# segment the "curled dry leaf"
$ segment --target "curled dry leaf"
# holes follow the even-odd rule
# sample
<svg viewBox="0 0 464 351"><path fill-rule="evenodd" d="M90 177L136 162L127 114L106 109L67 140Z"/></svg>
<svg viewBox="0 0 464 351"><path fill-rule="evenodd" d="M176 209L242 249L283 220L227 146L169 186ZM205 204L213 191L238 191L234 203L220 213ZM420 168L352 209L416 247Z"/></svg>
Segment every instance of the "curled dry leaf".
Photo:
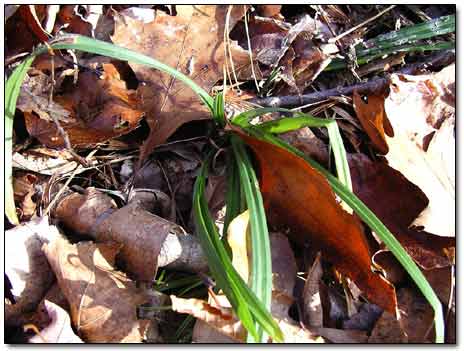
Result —
<svg viewBox="0 0 464 351"><path fill-rule="evenodd" d="M390 93L385 102L385 112L394 130L395 138L386 138L390 150L386 156L391 166L399 171L408 179L415 184L425 193L429 200L427 208L410 224L421 227L427 231L442 236L455 237L455 231L455 105L455 65L453 64L434 74L419 76L393 75L390 87Z"/></svg>
<svg viewBox="0 0 464 351"><path fill-rule="evenodd" d="M312 327L323 327L323 313L319 285L321 279L323 274L322 266L320 261L321 255L318 253L311 268L309 269L303 292L303 320L306 325Z"/></svg>
<svg viewBox="0 0 464 351"><path fill-rule="evenodd" d="M353 102L356 113L361 124L374 146L380 153L384 154L388 153L388 145L385 138L385 134L393 138L393 130L383 108L384 98L385 97L373 95L365 95L361 96L357 91L354 91L353 96Z"/></svg>
<svg viewBox="0 0 464 351"><path fill-rule="evenodd" d="M5 231L5 273L8 277L12 286L11 292L15 300L15 304L5 304L5 324L15 325L18 319L22 314L34 311L53 282L53 273L41 249L42 245L52 238L59 236L57 228L48 224L48 217L40 217L9 230Z"/></svg>
<svg viewBox="0 0 464 351"><path fill-rule="evenodd" d="M55 101L70 113L65 120L60 123L69 138L71 145L77 148L85 148L127 133L136 128L144 113L139 109L140 101L135 91L126 89L126 84L121 78L114 65L110 64L103 64L103 75L99 78L92 72L88 71L80 73L78 84L71 92L55 97ZM30 135L37 138L41 143L49 147L63 147L65 143L54 122L39 118L35 113L31 113L24 109L26 126ZM47 105L41 105L42 109L50 109ZM33 106L33 111L37 112L37 106Z"/></svg>
<svg viewBox="0 0 464 351"><path fill-rule="evenodd" d="M134 282L129 279L122 273L114 269L114 258L122 245L113 243L97 244L90 242L82 242L72 245L65 238L60 238L44 246L44 251L51 266L57 278L59 286L70 304L72 322L80 336L88 342L141 342L148 322L144 320L137 320L136 307L147 301L147 296L138 290Z"/></svg>
<svg viewBox="0 0 464 351"><path fill-rule="evenodd" d="M393 287L382 277L371 270L371 257L366 239L362 230L361 224L357 218L343 210L341 206L336 201L333 191L325 178L302 159L277 146L245 135L240 135L253 150L259 163L261 190L269 220L275 225L292 229L289 235L291 239L300 243L310 240L313 247L320 249L325 258L333 263L338 270L353 280L369 300L385 309L394 312L396 304L396 299Z"/></svg>
<svg viewBox="0 0 464 351"><path fill-rule="evenodd" d="M229 6L225 5L176 5L177 16L170 16L158 11L154 20L147 23L133 18L124 10L115 16L115 31L111 38L114 43L154 58L184 73L204 89L209 91L217 81L223 78L223 69L226 62L224 43L224 35L227 13ZM147 114L147 119L151 132L141 151L141 162L151 153L156 146L162 144L182 124L195 120L209 118L209 113L206 107L202 105L196 94L183 83L176 80L167 74L138 64L129 63L141 83L138 91L142 97L142 108ZM235 68L238 74L250 65L249 54L232 41L230 47ZM228 32L244 15L244 5L231 6Z"/></svg>
<svg viewBox="0 0 464 351"><path fill-rule="evenodd" d="M412 257L422 268L427 269L449 266L450 262L448 252L455 247L455 239L442 237L408 227L411 223L427 205L428 199L421 190L398 171L384 163L372 161L362 154L350 154L348 158L354 193L373 211L401 243Z"/></svg>
<svg viewBox="0 0 464 351"><path fill-rule="evenodd" d="M54 174L58 176L70 173L78 167L78 162L73 161L74 157L68 150L55 150L44 147L38 147L34 148L31 148L20 153L16 151L13 155L13 167L21 170L30 171L40 174L50 176ZM84 168L81 171L75 170L79 173L84 171Z"/></svg>
<svg viewBox="0 0 464 351"><path fill-rule="evenodd" d="M35 213L37 205L33 197L37 192L37 190L42 182L44 181L42 178L37 176L32 173L22 173L16 172L13 178L14 199L20 211L20 220L25 221L31 218Z"/></svg>

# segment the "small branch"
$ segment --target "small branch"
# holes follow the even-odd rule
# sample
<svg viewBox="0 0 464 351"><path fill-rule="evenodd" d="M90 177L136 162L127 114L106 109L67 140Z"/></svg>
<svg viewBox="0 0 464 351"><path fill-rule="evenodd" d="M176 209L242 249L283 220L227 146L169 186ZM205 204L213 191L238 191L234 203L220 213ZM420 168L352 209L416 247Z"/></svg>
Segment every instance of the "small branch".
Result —
<svg viewBox="0 0 464 351"><path fill-rule="evenodd" d="M379 78L366 82L360 83L355 85L335 88L303 95L290 95L278 97L258 98L247 100L247 101L261 106L282 107L292 107L316 103L334 96L351 95L355 89L361 92L370 92L382 90L388 86L389 82L389 78ZM414 74L419 71L427 69L446 66L455 61L455 51L446 51L435 55L426 57L424 62L408 65L398 72L393 73L408 74Z"/></svg>

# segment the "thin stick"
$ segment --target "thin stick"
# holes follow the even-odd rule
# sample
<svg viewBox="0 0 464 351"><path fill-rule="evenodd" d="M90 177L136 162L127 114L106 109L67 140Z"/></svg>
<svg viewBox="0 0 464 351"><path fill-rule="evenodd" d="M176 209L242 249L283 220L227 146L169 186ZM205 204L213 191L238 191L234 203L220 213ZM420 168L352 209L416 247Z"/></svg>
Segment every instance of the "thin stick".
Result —
<svg viewBox="0 0 464 351"><path fill-rule="evenodd" d="M388 86L389 82L388 78L380 78L370 81L350 86L340 87L335 88L303 95L291 95L276 97L270 97L259 99L251 99L246 101L254 103L261 106L281 107L286 106L299 106L309 104L313 104L322 100L325 100L331 97L345 95L351 95L355 89L361 92L369 92L381 90ZM425 57L425 61L419 63L406 66L398 72L394 73L407 74L413 74L416 72L421 70L446 66L455 61L455 55L454 51L447 51L431 56Z"/></svg>
<svg viewBox="0 0 464 351"><path fill-rule="evenodd" d="M376 19L380 17L387 12L397 6L395 5L391 5L391 6L378 13L378 14L366 20L347 31L339 35L328 40L329 43L333 43L363 26Z"/></svg>

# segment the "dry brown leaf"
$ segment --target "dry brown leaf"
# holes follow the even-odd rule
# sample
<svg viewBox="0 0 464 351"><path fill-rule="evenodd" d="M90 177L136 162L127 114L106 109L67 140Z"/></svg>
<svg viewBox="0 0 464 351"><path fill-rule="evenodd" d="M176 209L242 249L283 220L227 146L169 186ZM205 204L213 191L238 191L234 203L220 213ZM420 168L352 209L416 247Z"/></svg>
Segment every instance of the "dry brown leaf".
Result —
<svg viewBox="0 0 464 351"><path fill-rule="evenodd" d="M377 321L374 328L371 333L368 340L369 343L404 343L408 342L408 338L403 329L400 322L396 316L385 311Z"/></svg>
<svg viewBox="0 0 464 351"><path fill-rule="evenodd" d="M272 5L268 4L266 5L258 5L257 8L258 13L263 16L268 17L274 17L278 18L281 17L280 10L281 12L282 5Z"/></svg>
<svg viewBox="0 0 464 351"><path fill-rule="evenodd" d="M427 198L419 188L403 176L400 172L381 162L375 162L361 154L350 154L348 158L354 193L373 211L401 243L416 262L425 269L449 266L450 262L448 252L456 246L454 238L440 237L424 231L419 231L409 227L410 224L427 205Z"/></svg>
<svg viewBox="0 0 464 351"><path fill-rule="evenodd" d="M302 159L277 146L245 135L240 135L253 150L259 162L261 190L269 220L276 225L290 228L291 239L301 244L310 239L313 247L320 249L324 257L331 261L339 271L348 276L366 295L369 300L390 311L395 311L396 300L393 287L379 275L375 274L371 269L371 257L366 239L362 230L361 224L357 218L344 211L336 201L333 191L325 178Z"/></svg>
<svg viewBox="0 0 464 351"><path fill-rule="evenodd" d="M90 242L82 242L75 244L70 244L65 238L60 238L44 246L44 251L51 266L57 278L59 286L70 304L72 322L80 336L88 342L141 342L147 325L147 321L137 319L136 307L147 301L147 296L138 290L134 282L129 279L122 273L114 269L114 258L122 245L113 243L97 244Z"/></svg>
<svg viewBox="0 0 464 351"><path fill-rule="evenodd" d="M179 298L174 295L171 295L172 310L181 313L186 313L191 315L202 321L206 322L208 326L212 327L221 333L228 336L237 342L244 342L246 337L246 331L239 320L232 315L232 311L230 308L216 307L209 304L203 300L191 298L189 299Z"/></svg>
<svg viewBox="0 0 464 351"><path fill-rule="evenodd" d="M11 291L15 300L15 304L5 304L5 324L16 325L19 317L25 313L34 311L53 282L54 278L53 273L41 248L45 242L59 235L57 228L48 224L48 217L40 217L9 230L5 231L5 273L8 277L12 285Z"/></svg>
<svg viewBox="0 0 464 351"><path fill-rule="evenodd" d="M390 90L390 94L385 101L385 112L394 130L395 138L387 138L389 151L386 157L392 167L398 170L408 179L415 184L425 193L429 200L428 207L410 224L421 227L427 231L442 236L455 237L455 138L454 134L455 114L455 65L453 64L434 74L419 76L393 75Z"/></svg>
<svg viewBox="0 0 464 351"><path fill-rule="evenodd" d="M170 16L158 11L154 21L146 23L132 17L124 11L115 16L115 30L111 40L116 44L155 58L185 74L208 92L217 81L223 78L223 68L226 60L223 41L228 5L176 5L177 16ZM138 90L143 100L142 108L146 113L151 132L141 151L141 162L145 159L157 145L162 144L178 127L187 122L211 117L208 111L201 103L196 94L183 83L174 79L167 74L141 65L129 63L141 83ZM233 42L230 43L235 68L238 72L251 63L248 53ZM232 6L229 22L229 32L244 15L244 5Z"/></svg>
<svg viewBox="0 0 464 351"><path fill-rule="evenodd" d="M21 221L26 221L30 219L35 213L37 205L33 197L36 193L40 184L45 180L31 173L25 173L15 172L13 179L13 183L14 195L15 202L20 211L20 215L19 216Z"/></svg>
<svg viewBox="0 0 464 351"><path fill-rule="evenodd" d="M80 74L77 86L70 92L54 98L55 102L69 112L65 121L61 121L61 125L68 136L72 146L78 148L84 148L113 138L127 133L136 128L144 114L139 108L140 103L139 98L135 92L126 88L126 85L113 64L103 64L104 75L98 79L94 72L87 71ZM64 140L54 123L40 118L34 113L26 112L31 109L36 112L39 105L35 104L23 108L27 129L30 135L35 137L43 144L49 147L61 147L65 145ZM50 106L42 105L41 108L50 111ZM40 112L36 114L41 116Z"/></svg>
<svg viewBox="0 0 464 351"><path fill-rule="evenodd" d="M310 328L311 331L321 336L326 339L332 343L350 344L355 343L366 343L368 338L367 333L362 331L352 330L346 330L331 328Z"/></svg>

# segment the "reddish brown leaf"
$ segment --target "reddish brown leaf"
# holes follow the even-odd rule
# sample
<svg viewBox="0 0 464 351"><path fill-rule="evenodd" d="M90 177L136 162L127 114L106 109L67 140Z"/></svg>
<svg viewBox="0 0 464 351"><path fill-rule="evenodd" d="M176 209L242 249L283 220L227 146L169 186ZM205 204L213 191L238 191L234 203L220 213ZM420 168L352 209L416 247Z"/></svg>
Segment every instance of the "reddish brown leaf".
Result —
<svg viewBox="0 0 464 351"><path fill-rule="evenodd" d="M393 137L393 131L384 110L384 97L375 95L361 95L356 91L353 92L353 104L359 120L361 124L374 146L380 153L384 154L388 153L388 145L385 138L385 134Z"/></svg>
<svg viewBox="0 0 464 351"><path fill-rule="evenodd" d="M130 13L123 11L115 16L115 30L111 40L116 44L155 58L185 74L208 92L218 80L223 78L223 68L226 61L224 46L224 35L228 5L184 5L176 6L177 16L170 16L158 11L154 20L146 23L141 20L133 18ZM138 78L143 84L138 89L143 99L142 109L147 112L147 120L151 128L151 132L141 151L141 162L151 153L154 147L163 143L181 125L190 121L209 118L209 113L192 90L165 73L137 64L129 63ZM233 41L230 45L236 71L240 74L243 68L250 65L250 56ZM244 16L244 5L232 6L229 22L229 30Z"/></svg>
<svg viewBox="0 0 464 351"><path fill-rule="evenodd" d="M263 16L268 17L279 17L282 6L283 5L271 5L267 4L269 5L258 5L257 8L258 13Z"/></svg>
<svg viewBox="0 0 464 351"><path fill-rule="evenodd" d="M357 218L343 210L336 201L333 191L325 178L302 159L281 148L268 143L245 135L240 135L253 150L259 162L261 189L270 221L279 226L289 227L291 231L291 238L301 244L309 240L313 246L321 249L323 256L332 262L339 271L351 278L370 300L385 309L391 311L395 310L396 301L393 287L380 276L371 271L371 257L366 239L362 230L361 224Z"/></svg>
<svg viewBox="0 0 464 351"><path fill-rule="evenodd" d="M135 92L127 89L124 81L122 81L115 67L111 64L103 64L104 74L100 79L92 72L84 72L79 75L78 85L69 93L56 97L55 101L70 113L66 121L59 122L68 135L72 146L84 148L127 133L136 128L144 113L138 109L140 102ZM44 120L29 112L27 107L23 107L28 132L46 146L53 147L64 147L64 140L53 122ZM37 105L31 109L35 112Z"/></svg>
<svg viewBox="0 0 464 351"><path fill-rule="evenodd" d="M409 228L410 224L428 204L427 198L421 190L407 179L398 171L381 162L374 162L362 154L350 154L348 159L353 187L353 191L380 219L401 243L416 262L425 269L449 266L450 262L448 255L449 250L455 246L455 238L446 238Z"/></svg>

